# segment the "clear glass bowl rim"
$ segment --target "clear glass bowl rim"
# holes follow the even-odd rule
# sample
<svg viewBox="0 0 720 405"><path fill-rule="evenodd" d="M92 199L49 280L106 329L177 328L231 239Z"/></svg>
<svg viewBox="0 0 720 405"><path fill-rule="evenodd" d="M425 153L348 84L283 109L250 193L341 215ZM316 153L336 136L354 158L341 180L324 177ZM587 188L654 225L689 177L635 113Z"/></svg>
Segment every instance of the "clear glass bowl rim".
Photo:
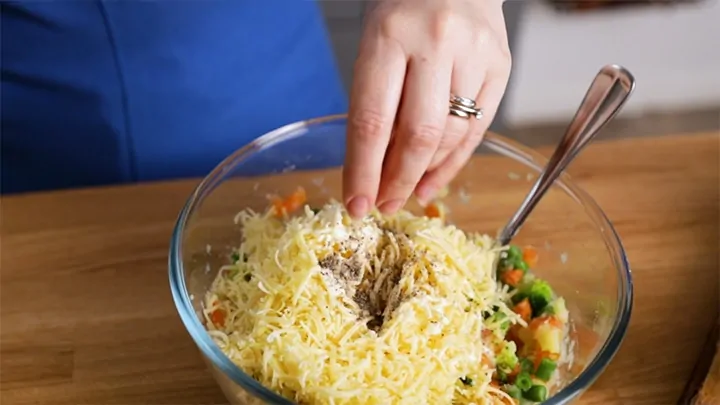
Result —
<svg viewBox="0 0 720 405"><path fill-rule="evenodd" d="M179 215L172 234L169 255L169 277L172 296L181 320L203 355L234 382L258 398L271 404L282 405L295 405L293 402L273 392L245 373L228 358L214 342L196 315L185 282L182 258L182 236L188 220L206 195L213 190L238 163L255 152L276 143L302 135L297 131L319 125L344 122L347 114L338 114L292 123L269 132L231 154L213 169L199 184L191 194ZM616 311L617 315L608 338L589 365L569 384L546 401L545 405L562 405L575 398L592 384L608 365L620 347L628 328L633 304L633 286L631 272L624 247L614 227L600 207L584 190L573 184L568 174L564 173L555 183L583 206L601 232L618 273L618 299ZM500 154L540 171L548 160L529 148L502 136L488 132L482 145Z"/></svg>

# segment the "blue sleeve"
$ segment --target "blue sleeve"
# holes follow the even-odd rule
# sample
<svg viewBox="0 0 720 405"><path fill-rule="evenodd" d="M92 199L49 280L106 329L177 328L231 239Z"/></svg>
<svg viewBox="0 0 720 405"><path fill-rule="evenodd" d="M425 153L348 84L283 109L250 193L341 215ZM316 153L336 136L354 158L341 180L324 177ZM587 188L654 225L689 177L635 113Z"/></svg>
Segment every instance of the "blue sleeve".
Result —
<svg viewBox="0 0 720 405"><path fill-rule="evenodd" d="M2 193L153 180L204 175L231 152L264 133L293 121L346 111L347 103L329 44L322 16L315 2L291 0L256 1L218 0L210 2L188 1L107 1L3 3L2 22L2 175Z"/></svg>

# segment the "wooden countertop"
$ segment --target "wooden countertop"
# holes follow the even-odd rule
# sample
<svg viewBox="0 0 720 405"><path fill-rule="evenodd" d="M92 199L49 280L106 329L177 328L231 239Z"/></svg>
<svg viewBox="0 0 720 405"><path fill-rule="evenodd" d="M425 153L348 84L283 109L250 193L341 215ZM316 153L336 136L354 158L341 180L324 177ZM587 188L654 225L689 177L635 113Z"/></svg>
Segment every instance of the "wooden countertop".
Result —
<svg viewBox="0 0 720 405"><path fill-rule="evenodd" d="M144 185L46 193L2 198L1 267L1 403L6 404L208 404L225 402L178 317L169 292L167 272L168 242L177 213L197 181L183 181ZM678 399L718 312L720 199L719 134L713 133L601 142L588 148L571 167L574 179L602 205L624 241L633 271L635 286L635 308L626 340L613 362L579 403L586 404L672 404Z"/></svg>

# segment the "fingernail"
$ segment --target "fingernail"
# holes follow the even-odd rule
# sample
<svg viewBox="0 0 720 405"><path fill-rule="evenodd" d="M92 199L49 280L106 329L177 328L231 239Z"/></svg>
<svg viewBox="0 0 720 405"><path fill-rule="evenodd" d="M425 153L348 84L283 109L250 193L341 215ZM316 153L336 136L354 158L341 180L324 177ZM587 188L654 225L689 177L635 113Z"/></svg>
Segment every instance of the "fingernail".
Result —
<svg viewBox="0 0 720 405"><path fill-rule="evenodd" d="M394 200L388 201L383 203L378 207L381 212L385 214L392 214L399 210L403 205L405 201L400 199L396 199L398 200Z"/></svg>
<svg viewBox="0 0 720 405"><path fill-rule="evenodd" d="M416 188L415 194L417 198L419 203L424 206L431 200L432 200L436 193L437 193L437 189L431 185L427 184L421 184Z"/></svg>
<svg viewBox="0 0 720 405"><path fill-rule="evenodd" d="M357 196L350 199L347 204L347 209L351 216L357 218L362 217L366 215L369 209L369 203L367 198L362 196Z"/></svg>

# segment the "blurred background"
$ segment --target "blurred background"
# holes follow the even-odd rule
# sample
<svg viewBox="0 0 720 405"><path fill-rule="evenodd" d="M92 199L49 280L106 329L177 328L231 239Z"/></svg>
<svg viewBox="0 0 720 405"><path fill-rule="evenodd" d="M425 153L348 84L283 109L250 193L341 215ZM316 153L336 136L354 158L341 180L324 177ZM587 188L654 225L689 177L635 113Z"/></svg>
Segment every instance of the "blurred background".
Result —
<svg viewBox="0 0 720 405"><path fill-rule="evenodd" d="M506 0L504 8L513 60L513 70L507 93L491 129L531 145L554 143L561 135L597 71L605 64L615 63L627 67L637 78L636 91L621 115L602 133L601 138L657 135L686 132L720 130L720 0ZM357 52L366 0L321 0L327 23L345 85L349 89L354 61Z"/></svg>

